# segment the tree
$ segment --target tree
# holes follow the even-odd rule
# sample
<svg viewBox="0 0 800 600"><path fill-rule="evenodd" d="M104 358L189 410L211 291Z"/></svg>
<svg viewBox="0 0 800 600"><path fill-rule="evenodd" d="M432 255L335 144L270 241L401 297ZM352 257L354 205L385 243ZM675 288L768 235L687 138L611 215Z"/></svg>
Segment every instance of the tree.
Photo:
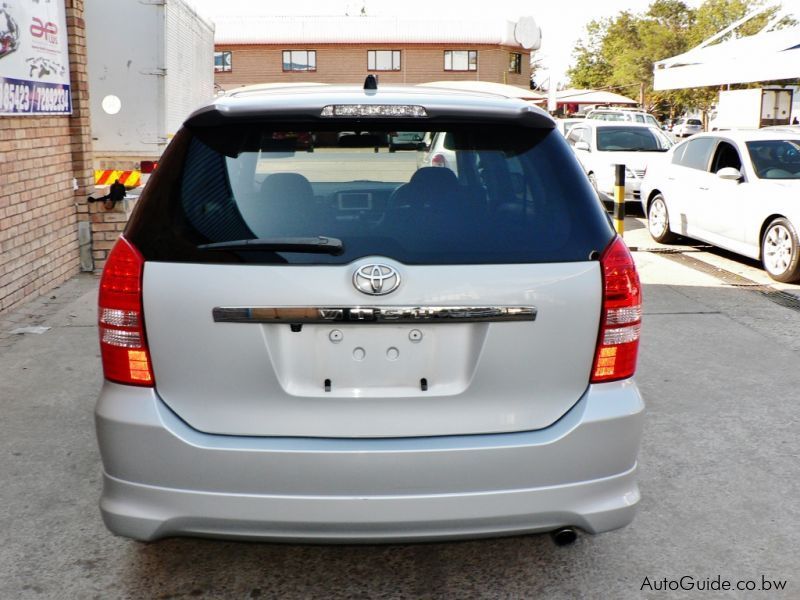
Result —
<svg viewBox="0 0 800 600"><path fill-rule="evenodd" d="M624 11L611 18L592 21L587 26L585 38L578 43L573 55L574 63L568 72L573 86L617 90L623 93L644 83L646 109L673 117L691 109L707 110L717 98L717 87L661 91L653 91L653 70L655 62L686 52L758 7L763 6L763 0L707 0L697 9L690 8L681 0L654 0L645 13L639 15ZM745 24L737 34L749 35L761 29L770 17L769 12Z"/></svg>
<svg viewBox="0 0 800 600"><path fill-rule="evenodd" d="M586 39L579 42L573 56L575 64L567 71L572 83L575 87L590 88L598 88L605 87L611 75L611 66L605 58L603 54L604 41L607 36L607 30L611 22L611 19L591 20L586 27Z"/></svg>
<svg viewBox="0 0 800 600"><path fill-rule="evenodd" d="M752 11L765 5L763 0L706 0L697 10L695 25L687 32L689 43L693 47L719 32ZM753 35L765 26L770 17L774 13L773 9L744 24L738 31L739 36Z"/></svg>
<svg viewBox="0 0 800 600"><path fill-rule="evenodd" d="M680 0L655 0L644 15L637 15L627 11L620 12L616 17L590 23L587 27L587 40L581 42L574 53L575 65L568 71L573 84L582 87L613 89L631 95L630 89L637 90L642 83L645 88L646 108L651 110L664 104L667 95L652 93L653 62L686 51L687 43L685 32L694 22L694 11Z"/></svg>

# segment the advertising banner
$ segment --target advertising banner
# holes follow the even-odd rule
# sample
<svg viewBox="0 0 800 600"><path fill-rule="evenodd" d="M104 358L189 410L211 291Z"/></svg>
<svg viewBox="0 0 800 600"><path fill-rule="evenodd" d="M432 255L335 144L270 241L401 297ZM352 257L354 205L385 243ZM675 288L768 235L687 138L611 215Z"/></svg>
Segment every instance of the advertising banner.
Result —
<svg viewBox="0 0 800 600"><path fill-rule="evenodd" d="M68 47L64 0L0 0L0 115L63 115L72 113L70 86Z"/></svg>

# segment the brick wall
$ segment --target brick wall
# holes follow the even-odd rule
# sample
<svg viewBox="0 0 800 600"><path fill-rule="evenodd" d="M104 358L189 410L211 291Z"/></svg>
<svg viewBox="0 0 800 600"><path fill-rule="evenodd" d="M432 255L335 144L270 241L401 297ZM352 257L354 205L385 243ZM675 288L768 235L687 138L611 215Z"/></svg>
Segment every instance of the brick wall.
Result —
<svg viewBox="0 0 800 600"><path fill-rule="evenodd" d="M79 271L79 249L77 227L79 215L88 215L85 199L91 188L91 143L88 125L88 101L85 62L85 44L83 20L83 0L66 0L67 32L70 50L71 80L74 112L72 116L0 117L0 312L4 312L31 297L43 293L61 283Z"/></svg>
<svg viewBox="0 0 800 600"><path fill-rule="evenodd" d="M70 144L72 155L72 169L77 187L74 193L78 221L88 221L89 206L86 201L87 196L93 190L94 180L92 162L92 146L90 124L85 24L83 17L84 0L66 0L66 11L70 57L70 75L73 104L73 115L69 118L70 136Z"/></svg>
<svg viewBox="0 0 800 600"><path fill-rule="evenodd" d="M123 202L118 203L111 209L106 209L101 202L90 204L90 212L92 239L92 250L91 255L95 270L99 272L104 266L110 251L118 237L124 230L135 202L126 198ZM103 195L99 193L95 195Z"/></svg>
<svg viewBox="0 0 800 600"><path fill-rule="evenodd" d="M367 50L401 50L401 71L376 71L381 83L412 84L445 80L479 80L528 87L530 79L530 53L516 48L491 45L408 45L398 44L386 46L373 44L350 45L340 44L319 44L314 46L270 45L217 45L216 50L232 50L232 71L215 73L215 82L226 89L255 83L278 82L362 83L367 73ZM282 72L282 51L291 49L316 50L317 71L312 72ZM478 71L444 71L444 50L478 50ZM522 53L522 73L518 74L508 72L509 52Z"/></svg>

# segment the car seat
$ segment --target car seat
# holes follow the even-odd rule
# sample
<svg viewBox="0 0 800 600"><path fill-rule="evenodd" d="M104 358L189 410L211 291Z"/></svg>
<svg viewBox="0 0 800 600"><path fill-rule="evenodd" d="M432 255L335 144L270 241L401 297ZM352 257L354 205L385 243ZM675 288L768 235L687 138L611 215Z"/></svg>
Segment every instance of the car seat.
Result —
<svg viewBox="0 0 800 600"><path fill-rule="evenodd" d="M323 233L320 229L322 218L318 208L311 184L303 175L296 173L275 173L267 176L261 184L260 194L263 207L261 224L262 235L283 236L317 236Z"/></svg>

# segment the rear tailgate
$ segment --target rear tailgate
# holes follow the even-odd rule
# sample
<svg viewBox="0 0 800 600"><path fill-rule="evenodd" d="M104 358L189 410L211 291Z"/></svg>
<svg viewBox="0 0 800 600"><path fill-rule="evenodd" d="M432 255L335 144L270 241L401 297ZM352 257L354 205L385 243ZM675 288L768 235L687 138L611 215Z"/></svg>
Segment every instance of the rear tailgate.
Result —
<svg viewBox="0 0 800 600"><path fill-rule="evenodd" d="M407 266L378 256L343 265L228 265L146 262L144 277L144 313L158 394L173 411L197 430L219 434L267 436L374 437L430 436L531 430L550 426L575 404L587 388L595 350L601 307L601 275L598 261L544 264ZM336 322L291 327L289 323L258 323L214 322L214 308L343 308L380 307L532 307L537 311L535 320L504 322L405 323L401 324ZM378 262L389 265L400 274L402 285L389 296L368 297L355 289L352 275L361 266Z"/></svg>

